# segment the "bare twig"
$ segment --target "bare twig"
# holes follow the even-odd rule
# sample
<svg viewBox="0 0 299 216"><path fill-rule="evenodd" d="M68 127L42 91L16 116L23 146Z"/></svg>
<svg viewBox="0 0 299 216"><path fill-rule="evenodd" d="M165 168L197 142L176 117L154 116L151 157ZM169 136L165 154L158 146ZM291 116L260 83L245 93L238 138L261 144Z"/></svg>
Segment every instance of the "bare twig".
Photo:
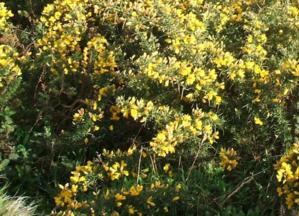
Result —
<svg viewBox="0 0 299 216"><path fill-rule="evenodd" d="M138 184L140 173L141 165L141 161L142 157L143 147L141 147L140 152L140 154L138 164L138 169L136 183Z"/></svg>
<svg viewBox="0 0 299 216"><path fill-rule="evenodd" d="M81 103L87 105L86 101L85 101L81 99L79 99L75 100L72 104L68 105L60 105L63 107L71 110L72 111L75 106L79 103Z"/></svg>
<svg viewBox="0 0 299 216"><path fill-rule="evenodd" d="M223 205L223 204L233 196L240 191L243 186L249 183L253 180L254 180L254 177L252 176L248 176L250 177L246 177L237 188L234 188L236 189L232 191L224 200L221 204Z"/></svg>
<svg viewBox="0 0 299 216"><path fill-rule="evenodd" d="M45 74L45 66L43 66L41 75L40 75L37 83L35 87L34 96L33 95L34 99L34 102L36 102L37 94L39 86L42 82L43 80L43 78Z"/></svg>
<svg viewBox="0 0 299 216"><path fill-rule="evenodd" d="M150 154L149 155L150 159L152 164L153 170L155 174L157 173L155 164L154 160Z"/></svg>
<svg viewBox="0 0 299 216"><path fill-rule="evenodd" d="M37 116L36 120L32 127L30 129L28 133L30 134L33 130L34 128L42 118L42 113L43 115L42 111L40 111Z"/></svg>
<svg viewBox="0 0 299 216"><path fill-rule="evenodd" d="M182 100L184 96L184 94L185 88L183 86L181 93L180 99Z"/></svg>
<svg viewBox="0 0 299 216"><path fill-rule="evenodd" d="M200 147L205 141L206 140L206 136L204 136L201 141L198 147L198 150L192 164L190 168L186 179L187 182L189 178L193 169L194 169L196 161L197 161L201 148Z"/></svg>
<svg viewBox="0 0 299 216"><path fill-rule="evenodd" d="M221 205L222 205L226 202L233 196L241 190L244 186L245 185L250 183L250 182L254 180L254 177L264 172L265 170L265 169L257 173L253 174L252 175L245 178L232 192L228 194L224 200L222 201Z"/></svg>
<svg viewBox="0 0 299 216"><path fill-rule="evenodd" d="M179 157L178 168L182 167L181 166L181 154Z"/></svg>

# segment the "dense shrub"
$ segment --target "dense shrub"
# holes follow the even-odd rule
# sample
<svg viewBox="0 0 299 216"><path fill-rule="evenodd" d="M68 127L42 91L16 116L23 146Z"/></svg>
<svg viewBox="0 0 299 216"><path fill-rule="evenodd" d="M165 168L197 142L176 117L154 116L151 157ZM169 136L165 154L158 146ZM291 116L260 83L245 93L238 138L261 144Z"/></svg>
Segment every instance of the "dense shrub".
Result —
<svg viewBox="0 0 299 216"><path fill-rule="evenodd" d="M15 128L12 118L14 112L13 108L16 101L12 99L16 94L20 83L21 75L21 69L19 65L20 57L18 52L14 46L12 24L7 20L14 15L5 7L4 3L0 3L0 33L1 37L0 52L0 151L0 171L3 171L8 163L11 156L14 151L11 143L10 136Z"/></svg>
<svg viewBox="0 0 299 216"><path fill-rule="evenodd" d="M5 165L1 170L11 184L11 191L19 190L41 199L40 209L56 215L223 215L274 215L298 209L298 165L296 161L297 145L287 151L298 139L299 115L299 59L299 4L295 1L231 0L227 1L179 0L134 1L126 0L57 0L46 5L47 1L14 5L8 2L8 6L18 14L13 20L15 27L7 20L13 16L4 4L0 5L1 44L0 49L0 120L4 142L12 142L14 151L8 155L0 153Z"/></svg>

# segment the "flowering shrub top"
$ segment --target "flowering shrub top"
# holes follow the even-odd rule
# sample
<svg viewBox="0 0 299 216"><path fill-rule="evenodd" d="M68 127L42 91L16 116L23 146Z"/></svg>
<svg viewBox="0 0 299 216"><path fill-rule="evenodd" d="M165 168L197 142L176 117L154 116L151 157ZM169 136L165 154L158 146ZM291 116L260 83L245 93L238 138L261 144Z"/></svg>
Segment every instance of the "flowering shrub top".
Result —
<svg viewBox="0 0 299 216"><path fill-rule="evenodd" d="M1 2L0 5L0 33L2 34L6 32L10 31L8 19L13 16L12 12L6 8L5 3Z"/></svg>
<svg viewBox="0 0 299 216"><path fill-rule="evenodd" d="M283 156L281 158L277 163L275 167L277 171L277 175L276 175L279 186L277 190L279 196L285 196L286 200L286 203L289 209L290 208L299 204L299 199L298 197L299 193L298 189L299 183L299 167L298 163L299 147L298 143L295 143L291 149Z"/></svg>

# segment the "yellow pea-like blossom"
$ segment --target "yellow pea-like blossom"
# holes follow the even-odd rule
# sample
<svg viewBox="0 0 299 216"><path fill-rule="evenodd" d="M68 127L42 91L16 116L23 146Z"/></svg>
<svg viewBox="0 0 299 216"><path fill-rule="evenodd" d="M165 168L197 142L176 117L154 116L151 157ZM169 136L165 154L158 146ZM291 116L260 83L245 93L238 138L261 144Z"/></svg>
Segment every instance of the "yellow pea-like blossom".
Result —
<svg viewBox="0 0 299 216"><path fill-rule="evenodd" d="M4 2L0 2L0 32L5 32L9 31L9 27L8 24L9 26L8 19L12 17L13 17L13 15L11 11L6 8L8 7L6 7Z"/></svg>
<svg viewBox="0 0 299 216"><path fill-rule="evenodd" d="M134 120L137 120L138 116L138 110L135 108L131 108L130 113L130 114Z"/></svg>
<svg viewBox="0 0 299 216"><path fill-rule="evenodd" d="M299 162L298 160L299 156L299 143L294 143L292 147L286 154L281 157L279 161L275 164L276 174L276 178L278 182L277 192L279 196L280 196L284 197L288 208L292 208L295 204L295 206L299 206L299 192L297 188L297 181L299 178L299 170L298 166Z"/></svg>
<svg viewBox="0 0 299 216"><path fill-rule="evenodd" d="M232 148L228 149L221 148L219 155L220 159L220 164L221 166L229 171L232 171L237 166L238 162L237 152Z"/></svg>
<svg viewBox="0 0 299 216"><path fill-rule="evenodd" d="M148 204L148 208L155 207L156 205L153 200L153 197L151 196L147 198L146 203Z"/></svg>
<svg viewBox="0 0 299 216"><path fill-rule="evenodd" d="M118 192L115 196L115 199L117 202L121 201L126 200L126 196L123 195L119 193Z"/></svg>
<svg viewBox="0 0 299 216"><path fill-rule="evenodd" d="M179 196L175 196L172 200L172 202L175 202L179 200L181 198Z"/></svg>
<svg viewBox="0 0 299 216"><path fill-rule="evenodd" d="M263 126L264 124L264 122L258 117L254 117L254 122L256 125Z"/></svg>
<svg viewBox="0 0 299 216"><path fill-rule="evenodd" d="M143 186L141 185L135 185L137 186L132 186L129 191L130 195L133 196L137 196L142 192L143 188Z"/></svg>

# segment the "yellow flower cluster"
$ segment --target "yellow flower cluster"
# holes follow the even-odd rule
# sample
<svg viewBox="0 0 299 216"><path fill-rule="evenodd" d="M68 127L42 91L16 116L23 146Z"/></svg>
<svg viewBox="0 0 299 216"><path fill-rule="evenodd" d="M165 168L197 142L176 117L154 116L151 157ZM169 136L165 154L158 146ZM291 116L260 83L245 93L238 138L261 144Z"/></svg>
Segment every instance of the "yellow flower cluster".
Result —
<svg viewBox="0 0 299 216"><path fill-rule="evenodd" d="M7 45L0 45L0 96L5 89L21 75L21 70L17 63L15 62L19 60L19 54L11 47Z"/></svg>
<svg viewBox="0 0 299 216"><path fill-rule="evenodd" d="M264 69L253 61L248 60L244 62L245 61L241 60L239 62L235 64L232 68L233 68L230 74L229 73L229 78L233 80L237 77L238 78L242 80L244 80L246 73L250 78L251 76L252 81L260 83L265 84L269 82L269 71L265 69Z"/></svg>
<svg viewBox="0 0 299 216"><path fill-rule="evenodd" d="M115 91L115 85L108 85L104 87L101 87L98 91L98 99L96 100L101 101L106 95L107 97L108 93L112 93L112 95Z"/></svg>
<svg viewBox="0 0 299 216"><path fill-rule="evenodd" d="M282 63L281 68L281 70L296 77L299 77L299 64L298 60L292 59L287 59L286 61Z"/></svg>
<svg viewBox="0 0 299 216"><path fill-rule="evenodd" d="M214 20L214 26L213 26L216 32L219 33L224 30L225 26L231 21L240 21L242 17L242 7L241 9L242 4L240 0L239 3L235 3L235 1L230 1L223 3L217 2L216 4L211 2L209 5L211 8L212 13L207 13L207 11L204 15L204 20Z"/></svg>
<svg viewBox="0 0 299 216"><path fill-rule="evenodd" d="M45 26L45 31L42 38L37 41L37 44L40 50L40 55L46 51L63 55L63 57L66 57L66 54L76 50L80 50L79 44L78 44L81 38L80 36L86 28L86 24L85 5L84 1L55 1L54 4L48 4L44 9L42 15L40 19L41 24ZM66 14L63 17L62 14ZM76 62L72 64L76 65Z"/></svg>
<svg viewBox="0 0 299 216"><path fill-rule="evenodd" d="M222 1L212 2L206 1L205 6L210 8L209 12L207 11L203 14L204 20L212 20L214 24L213 26L216 32L217 33L221 33L226 27L228 25L232 23L234 23L232 24L244 22L245 19L246 21L247 11L252 9L252 5L256 4L259 5L263 5L264 3L263 1L255 0L230 0L228 1Z"/></svg>
<svg viewBox="0 0 299 216"><path fill-rule="evenodd" d="M185 142L192 137L197 137L201 136L202 142L207 141L212 144L219 138L218 132L213 130L212 125L216 124L218 120L218 116L214 113L205 113L200 110L196 109L193 111L193 115L188 115L186 114L181 116L177 116L174 121L168 123L163 130L159 131L155 137L154 137L150 143L150 145L154 151L160 156L164 157L171 153L174 153L177 145Z"/></svg>
<svg viewBox="0 0 299 216"><path fill-rule="evenodd" d="M131 186L129 190L122 190L122 192L120 193L116 193L114 196L116 204L117 207L121 207L123 205L122 201L126 200L126 199L128 196L135 197L139 196L142 192L144 187L141 185L138 184L136 185ZM136 208L132 205L128 205L128 212L130 215L136 213L138 213L137 212ZM111 196L109 190L107 190L105 196L106 199L109 199L109 196Z"/></svg>
<svg viewBox="0 0 299 216"><path fill-rule="evenodd" d="M117 106L113 106L113 109L111 109L112 114L112 118L118 114L122 114L124 118L128 118L130 117L136 121L143 123L144 123L150 118L151 118L155 117L155 121L160 123L168 120L165 120L176 113L172 110L171 110L169 106L157 106L151 101L146 101L142 99L137 99L134 97L128 97L130 98L126 99L123 97L118 97L117 100Z"/></svg>
<svg viewBox="0 0 299 216"><path fill-rule="evenodd" d="M76 194L82 192L86 192L88 189L88 184L89 184L88 180L86 176L89 174L93 173L94 169L94 163L90 161L89 160L85 166L77 166L74 172L73 170L70 179L70 185L68 182L65 186L59 185L59 186L61 190L59 194L54 198L56 205L60 207L65 207L69 208L74 209L80 208L88 206L86 202L80 202L76 200Z"/></svg>
<svg viewBox="0 0 299 216"><path fill-rule="evenodd" d="M296 29L298 29L299 27L299 8L295 6L291 5L293 6L288 6L287 10L288 16L289 14L288 21L291 25L292 26Z"/></svg>
<svg viewBox="0 0 299 216"><path fill-rule="evenodd" d="M85 111L83 108L79 109L73 116L73 121L74 123L81 122L83 119Z"/></svg>
<svg viewBox="0 0 299 216"><path fill-rule="evenodd" d="M220 159L220 166L221 166L229 171L231 171L236 168L236 167L238 163L238 158L237 153L233 148L227 149L221 148L219 155Z"/></svg>
<svg viewBox="0 0 299 216"><path fill-rule="evenodd" d="M127 103L124 103L123 98L119 98L117 101L118 106L121 107L119 111L119 112L123 114L124 118L128 118L131 117L135 120L140 119L139 122L144 122L147 120L146 119L154 109L154 105L152 101L145 102L143 99L138 100L134 97L127 99Z"/></svg>
<svg viewBox="0 0 299 216"><path fill-rule="evenodd" d="M154 55L150 56L146 55L146 54L137 60L140 66L140 69L144 75L153 80L167 87L171 86L171 87L176 89L177 93L181 99L191 102L197 101L201 101L205 103L212 103L216 105L220 105L222 98L218 94L218 89L224 89L224 83L218 82L217 79L218 77L216 71L213 69L207 69L199 67L194 67L187 61L178 61L175 57L171 58L165 58Z"/></svg>
<svg viewBox="0 0 299 216"><path fill-rule="evenodd" d="M168 33L170 37L167 42L170 44L170 48L175 54L184 53L196 54L199 52L199 48L198 44L199 40L205 37L204 32L206 31L206 27L204 23L200 20L198 18L193 12L185 13L184 14L183 10L174 7L168 4L164 4L161 8L163 15L169 17L174 21L174 25L171 29L172 31ZM175 31L174 28L180 28L180 31ZM169 9L172 8L172 10Z"/></svg>
<svg viewBox="0 0 299 216"><path fill-rule="evenodd" d="M169 206L173 203L179 202L181 198L180 194L183 189L182 183L175 183L168 182L162 177L155 180L144 177L141 182L131 183L132 178L142 177L144 173L141 168L136 174L134 160L139 157L139 154L143 155L141 151L136 151L137 147L134 145L126 151L114 151L104 150L99 156L100 160L97 162L92 162L88 161L86 165L82 166L77 166L75 170L71 172L70 181L64 186L60 185L60 191L54 199L57 207L63 210L58 212L58 215L72 215L81 209L89 212L89 215L97 215L105 213L111 215L119 215L123 214L136 215L147 215L147 211L160 211L158 203L162 196L170 202L164 205L161 210L166 213L169 211ZM172 170L168 162L161 171L172 177ZM146 173L152 173L152 166L143 171ZM147 163L151 160L148 156L143 163ZM167 195L166 190L171 190L171 196ZM127 176L125 182L120 176ZM125 160L120 159L126 156ZM90 197L93 200L90 202ZM136 158L132 161L130 160Z"/></svg>
<svg viewBox="0 0 299 216"><path fill-rule="evenodd" d="M88 26L94 26L99 12L97 9L99 2L86 0L81 1L77 0L65 0L63 1L57 0L45 7L39 20L39 24L42 29L41 35L35 44L37 51L37 57L38 61L44 62L43 70L49 70L53 73L47 73L50 79L57 80L62 83L60 92L70 98L74 97L73 89L78 99L76 102L87 105L83 108L78 106L78 111L73 114L73 124L84 124L87 120L91 120L91 124L87 130L89 134L98 133L101 128L100 121L103 117L105 108L101 100L115 91L115 86L110 82L113 80L117 66L114 51L110 50L110 45L102 33L98 28L88 28ZM85 143L89 142L88 138L85 138ZM60 96L53 92L55 97ZM85 92L86 91L90 92L90 94Z"/></svg>
<svg viewBox="0 0 299 216"><path fill-rule="evenodd" d="M8 32L10 30L8 20L9 18L13 17L13 15L11 11L7 9L4 2L0 2L0 33L2 34Z"/></svg>
<svg viewBox="0 0 299 216"><path fill-rule="evenodd" d="M204 140L212 144L219 138L218 132L213 130L212 126L219 123L219 118L216 113L210 112L206 113L199 109L195 109L192 111L192 115L185 114L181 115L172 110L166 106L155 106L152 101L145 102L142 100L136 100L136 98L129 98L128 100L124 100L124 98L118 98L118 112L124 113L123 114L126 119L130 116L134 119L142 123L146 122L150 118L154 118L155 124L163 123L165 125L150 142L149 144L158 155L164 157L169 154L175 152L175 148L178 144L186 142L189 138L202 136Z"/></svg>
<svg viewBox="0 0 299 216"><path fill-rule="evenodd" d="M127 164L122 160L123 161L118 162L114 162L110 167L109 164L104 164L103 167L105 171L106 171L108 175L111 179L112 181L121 179L120 178L120 177L125 176L129 176L129 172L126 169Z"/></svg>
<svg viewBox="0 0 299 216"><path fill-rule="evenodd" d="M102 154L100 154L107 158L111 159L117 157L119 157L123 155L123 152L118 149L116 151L110 150L110 151L106 149L103 149Z"/></svg>
<svg viewBox="0 0 299 216"><path fill-rule="evenodd" d="M264 47L264 46L267 41L267 37L265 33L268 30L267 25L253 15L252 18L251 18L247 20L248 24L244 25L246 26L244 27L248 34L246 42L244 48L243 46L243 51L246 56L249 57L253 58L259 61L264 61L267 55L267 52Z"/></svg>
<svg viewBox="0 0 299 216"><path fill-rule="evenodd" d="M150 55L145 54L137 60L141 73L161 84L167 87L171 86L179 95L179 97L185 101L192 102L200 101L206 103L220 105L222 99L218 92L224 89L224 83L219 82L217 71L208 64L211 55L217 57L222 54L222 49L218 47L216 42L206 33L206 27L199 16L192 12L188 13L181 9L178 3L165 1L159 3L155 10L161 10L163 19L167 19L169 23L165 23L165 30L168 37L166 40L169 51L174 53L174 55L165 57L162 54L154 52ZM190 2L184 2L188 5L194 5L194 1Z"/></svg>
<svg viewBox="0 0 299 216"><path fill-rule="evenodd" d="M279 196L283 196L286 200L286 205L287 203L288 208L292 208L294 205L298 207L299 205L299 143L295 143L292 147L286 154L282 156L275 166L275 168L277 172L276 176L279 186L277 187L277 191Z"/></svg>
<svg viewBox="0 0 299 216"><path fill-rule="evenodd" d="M88 69L94 73L97 74L102 74L108 72L112 72L116 68L116 64L114 54L112 51L107 53L106 46L108 44L106 39L102 36L92 38L89 42L88 40L87 47L83 50L84 54L83 60L84 70ZM93 65L90 65L90 61L94 60Z"/></svg>
<svg viewBox="0 0 299 216"><path fill-rule="evenodd" d="M87 0L82 1L74 0L68 0L66 1L56 1L52 4L48 4L43 11L40 21L41 24L44 28L42 38L37 41L38 56L51 55L50 62L46 63L51 66L51 71L57 73L62 72L67 75L70 72L89 73L100 74L104 73L115 70L116 64L113 52L107 51L106 47L108 44L105 38L99 34L91 38L87 43L86 47L82 47L81 43L88 29L88 23L93 21L91 10L94 6Z"/></svg>
<svg viewBox="0 0 299 216"><path fill-rule="evenodd" d="M90 129L89 127L88 132L95 132L100 130L100 128L97 123L98 123L102 120L103 116L103 113L100 108L97 107L97 103L87 99L85 103L91 107L91 111L89 112L85 112L87 111L83 108L80 108L77 112L73 114L73 124L75 125L79 123L84 123L84 120L86 120L86 117L90 119L93 123L94 124ZM88 140L87 137L86 140Z"/></svg>

